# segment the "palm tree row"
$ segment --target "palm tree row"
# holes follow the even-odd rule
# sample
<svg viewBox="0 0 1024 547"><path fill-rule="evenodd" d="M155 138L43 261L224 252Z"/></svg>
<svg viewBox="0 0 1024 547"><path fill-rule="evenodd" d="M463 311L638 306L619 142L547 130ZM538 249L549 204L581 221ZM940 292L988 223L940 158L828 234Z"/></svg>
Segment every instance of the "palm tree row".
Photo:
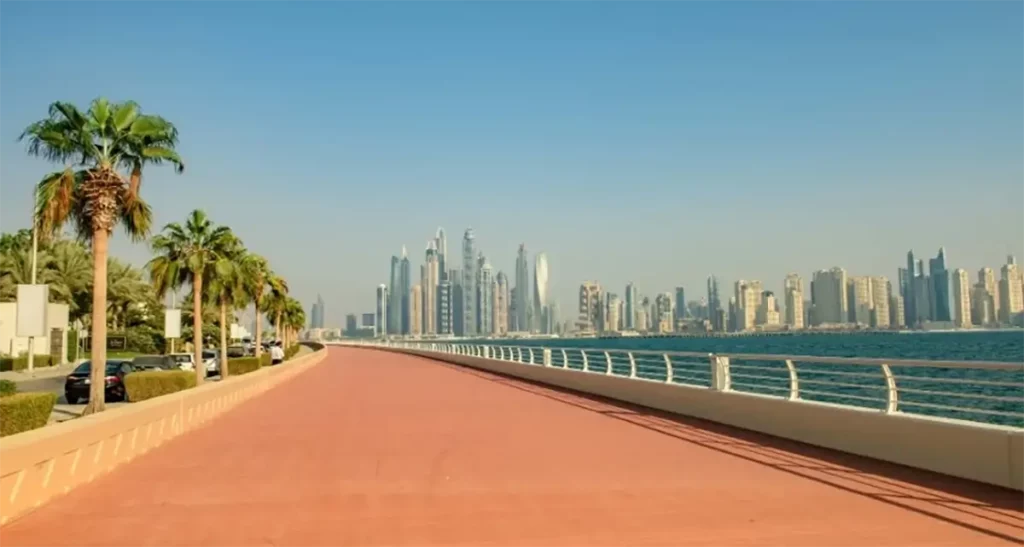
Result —
<svg viewBox="0 0 1024 547"><path fill-rule="evenodd" d="M71 225L78 238L90 245L92 264L91 301L92 363L106 363L108 292L118 273L116 266L109 273L109 240L114 228L120 225L134 242L147 239L152 225L152 210L140 195L145 168L168 163L180 174L186 166L176 150L179 134L174 125L160 116L143 114L135 102L112 103L99 97L84 111L67 102L51 103L47 117L27 127L19 139L27 142L29 153L61 166L45 177L37 184L34 224L42 240L58 235L65 225ZM287 284L271 272L265 259L248 253L229 228L216 226L200 211L192 212L183 226L172 222L151 242L157 256L146 266L157 293L162 297L167 291L187 284L193 288L194 344L197 364L202 362L202 308L205 302L220 306L221 356L226 359L227 310L237 308L247 299L274 317L276 333L295 328L287 294ZM93 366L90 399L84 413L98 412L104 409L104 366ZM12 260L8 268L10 280L26 268ZM257 320L257 356L261 350L261 327ZM197 365L197 380L205 379ZM229 373L225 361L221 372Z"/></svg>

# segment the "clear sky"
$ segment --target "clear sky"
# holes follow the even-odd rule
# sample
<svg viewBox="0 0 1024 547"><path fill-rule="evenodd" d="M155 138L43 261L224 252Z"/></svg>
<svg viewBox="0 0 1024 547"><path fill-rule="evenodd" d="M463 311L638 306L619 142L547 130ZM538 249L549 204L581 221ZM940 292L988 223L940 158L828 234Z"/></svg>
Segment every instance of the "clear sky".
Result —
<svg viewBox="0 0 1024 547"><path fill-rule="evenodd" d="M554 296L568 318L579 282L593 278L620 295L629 279L649 296L681 284L696 298L712 272L728 285L737 278L756 279L779 291L785 274L840 265L855 275L895 275L909 248L930 257L944 244L952 267L999 266L1007 253L1024 254L1024 5L1020 2L565 2L551 3L135 2L99 3L3 2L0 8L0 228L7 231L27 225L31 187L51 166L26 155L16 136L55 99L85 104L95 96L132 100L178 124L188 168L180 177L161 167L149 171L142 188L161 226L198 207L236 230L250 248L267 256L308 308L318 292L326 299L326 322L340 326L345 313L371 311L376 284L387 281L389 257L406 244L417 268L427 239L442 225L454 254L464 229L471 226L493 266L513 276L517 244L548 252ZM141 265L150 252L119 237L114 253Z"/></svg>

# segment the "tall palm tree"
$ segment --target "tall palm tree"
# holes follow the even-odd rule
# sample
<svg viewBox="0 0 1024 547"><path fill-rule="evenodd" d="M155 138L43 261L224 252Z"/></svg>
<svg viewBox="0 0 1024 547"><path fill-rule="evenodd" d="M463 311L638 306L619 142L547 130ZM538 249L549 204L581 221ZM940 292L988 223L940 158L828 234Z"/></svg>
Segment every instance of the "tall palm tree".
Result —
<svg viewBox="0 0 1024 547"><path fill-rule="evenodd" d="M264 310L269 316L273 317L275 333L278 341L282 341L282 330L281 320L288 301L288 293L289 289L286 281L282 278L276 275L272 275L267 282L270 290L264 301Z"/></svg>
<svg viewBox="0 0 1024 547"><path fill-rule="evenodd" d="M51 260L49 269L50 273L51 293L57 301L65 303L69 306L69 320L73 323L79 321L88 311L88 299L92 281L92 258L87 251L79 242L66 240L58 240L52 245L50 251Z"/></svg>
<svg viewBox="0 0 1024 547"><path fill-rule="evenodd" d="M31 282L32 260L31 251L26 249L14 249L0 254L0 300L12 301L16 298L17 284L27 284ZM52 263L52 257L47 251L38 251L37 256L37 283L48 284L54 280L50 267Z"/></svg>
<svg viewBox="0 0 1024 547"><path fill-rule="evenodd" d="M228 378L229 372L227 351L228 325L228 309L235 310L247 304L246 283L245 273L243 269L246 251L241 241L236 238L223 250L222 255L212 269L207 294L211 302L219 308L221 378Z"/></svg>
<svg viewBox="0 0 1024 547"><path fill-rule="evenodd" d="M289 297L284 311L283 318L285 329L285 337L283 345L286 348L293 344L295 340L297 332L305 326L306 321L305 312L301 303L296 299Z"/></svg>
<svg viewBox="0 0 1024 547"><path fill-rule="evenodd" d="M133 304L144 301L148 295L150 288L143 279L141 271L115 258L109 260L108 272L108 307L112 326L115 331L126 326L123 321L127 316L129 307Z"/></svg>
<svg viewBox="0 0 1024 547"><path fill-rule="evenodd" d="M263 321L262 314L264 310L264 296L267 290L267 281L274 276L265 258L253 253L247 253L239 262L242 280L247 295L254 305L256 318L255 333L255 355L258 359L262 353L262 331Z"/></svg>
<svg viewBox="0 0 1024 547"><path fill-rule="evenodd" d="M163 232L152 239L151 244L156 256L146 265L158 297L162 299L168 290L179 288L187 284L192 286L193 304L193 335L197 382L201 384L205 379L205 367L199 366L202 362L202 303L204 296L204 281L211 278L216 265L223 259L237 240L228 227L214 225L202 210L194 210L188 216L184 226L178 223L171 223L164 227Z"/></svg>
<svg viewBox="0 0 1024 547"><path fill-rule="evenodd" d="M45 176L37 186L35 221L41 235L55 234L67 223L71 223L80 238L91 242L93 253L92 362L90 398L84 414L100 411L104 408L104 380L106 355L107 267L109 238L115 226L121 224L134 241L142 240L148 235L152 214L150 208L137 193L130 193L127 181L118 168L133 156L151 158L164 153L142 147L133 151L134 143L160 135L177 134L173 124L157 116L143 115L135 102L111 103L106 98L97 98L84 113L69 102L56 102L50 105L48 117L28 126L18 139L27 141L29 154L63 165L63 169ZM174 150L172 143L158 148Z"/></svg>

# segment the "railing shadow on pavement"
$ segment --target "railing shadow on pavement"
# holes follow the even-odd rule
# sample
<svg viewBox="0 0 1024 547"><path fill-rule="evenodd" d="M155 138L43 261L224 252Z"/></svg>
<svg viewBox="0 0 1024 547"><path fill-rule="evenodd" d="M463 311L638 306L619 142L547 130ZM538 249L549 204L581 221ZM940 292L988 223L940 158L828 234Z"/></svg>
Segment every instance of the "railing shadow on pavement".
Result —
<svg viewBox="0 0 1024 547"><path fill-rule="evenodd" d="M1020 543L1024 537L1024 503L1019 492L815 446L684 416L487 371L482 371L433 359L446 368L554 400L719 452L892 505L1001 539Z"/></svg>

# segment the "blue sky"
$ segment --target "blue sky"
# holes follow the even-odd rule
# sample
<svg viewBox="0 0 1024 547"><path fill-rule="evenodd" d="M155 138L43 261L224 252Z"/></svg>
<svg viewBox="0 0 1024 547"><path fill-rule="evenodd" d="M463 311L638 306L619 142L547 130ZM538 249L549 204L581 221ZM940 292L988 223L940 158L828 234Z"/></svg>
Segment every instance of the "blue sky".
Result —
<svg viewBox="0 0 1024 547"><path fill-rule="evenodd" d="M631 279L649 296L681 284L698 297L707 275L760 280L779 291L785 274L841 265L852 274L894 276L908 249L932 256L944 244L953 267L1000 266L1007 253L1024 254L1024 5L1019 2L685 2L435 3L251 2L99 3L3 2L0 8L0 226L5 232L26 225L31 187L51 166L25 155L17 134L54 100L131 99L177 123L188 168L183 176L158 167L147 174L143 188L161 226L199 207L234 230L291 281L293 293L309 306L318 291L326 301L328 323L341 325L344 313L370 311L376 284L387 281L389 256L406 244L418 266L427 238L443 225L453 251L467 226L495 267L512 275L517 244L548 253L554 294L568 318L579 282L594 278L619 295ZM112 248L118 256L142 264L150 252L119 237Z"/></svg>

